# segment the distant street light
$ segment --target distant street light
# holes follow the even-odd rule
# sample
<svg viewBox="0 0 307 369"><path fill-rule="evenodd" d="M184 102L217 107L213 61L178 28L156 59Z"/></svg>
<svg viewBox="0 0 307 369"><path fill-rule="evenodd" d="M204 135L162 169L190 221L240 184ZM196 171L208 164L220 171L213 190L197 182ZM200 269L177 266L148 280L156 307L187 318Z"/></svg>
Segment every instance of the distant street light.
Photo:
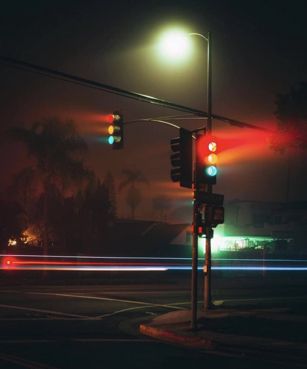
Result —
<svg viewBox="0 0 307 369"><path fill-rule="evenodd" d="M189 41L189 36L194 36L199 37L207 42L207 48L206 52L207 56L207 66L206 70L207 78L207 123L204 129L204 133L211 135L212 129L212 74L211 35L209 31L206 36L199 33L189 33L178 30L165 32L160 42L160 52L162 52L168 57L181 60L191 52L191 44ZM198 259L198 235L197 228L198 220L201 216L200 204L197 198L197 195L200 189L195 176L194 181L193 218L193 232L192 255L192 291L191 302L192 318L191 324L194 330L197 326L197 281ZM212 228L211 225L206 227L206 254L204 270L205 274L204 293L204 309L206 310L210 308L212 304L211 301L211 246ZM206 191L209 195L212 193L212 184L206 184Z"/></svg>
<svg viewBox="0 0 307 369"><path fill-rule="evenodd" d="M181 62L185 60L190 56L192 49L192 44L188 33L180 29L172 29L166 31L161 35L160 40L158 44L158 49L159 53L163 58L166 57L169 62L176 63Z"/></svg>

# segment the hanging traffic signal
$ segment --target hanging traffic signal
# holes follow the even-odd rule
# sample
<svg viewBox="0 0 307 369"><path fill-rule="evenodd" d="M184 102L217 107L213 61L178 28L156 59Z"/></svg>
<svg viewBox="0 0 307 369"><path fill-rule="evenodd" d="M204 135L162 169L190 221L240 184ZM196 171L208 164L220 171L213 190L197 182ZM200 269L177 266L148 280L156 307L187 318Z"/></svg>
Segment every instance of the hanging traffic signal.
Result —
<svg viewBox="0 0 307 369"><path fill-rule="evenodd" d="M114 112L111 116L111 123L108 128L108 143L113 146L111 147L114 149L122 149L123 147L124 131L124 120L122 115L118 112Z"/></svg>
<svg viewBox="0 0 307 369"><path fill-rule="evenodd" d="M196 140L196 178L197 184L216 184L216 178L218 171L217 167L218 157L218 147L216 139L209 135L204 134L197 137Z"/></svg>
<svg viewBox="0 0 307 369"><path fill-rule="evenodd" d="M175 138L171 139L170 143L171 151L172 153L170 157L171 163L171 178L173 182L179 182L181 187L192 188L192 132L189 131L183 128L180 128L180 136Z"/></svg>

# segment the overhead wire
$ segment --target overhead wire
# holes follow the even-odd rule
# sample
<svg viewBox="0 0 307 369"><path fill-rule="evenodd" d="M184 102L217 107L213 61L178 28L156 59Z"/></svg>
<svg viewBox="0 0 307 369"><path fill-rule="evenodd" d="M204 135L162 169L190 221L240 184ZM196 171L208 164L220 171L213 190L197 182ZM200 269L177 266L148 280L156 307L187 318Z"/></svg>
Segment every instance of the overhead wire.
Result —
<svg viewBox="0 0 307 369"><path fill-rule="evenodd" d="M175 110L185 112L191 114L190 117L186 114L184 116L180 115L150 118L151 120L180 119L207 119L208 113L201 110L192 108L165 100L156 98L155 97L126 90L116 87L85 78L61 71L27 62L6 56L0 54L0 63L21 70L28 71L55 79L82 86L103 91L125 97L144 102L161 106ZM213 114L212 113L212 118L216 120L222 121L236 127L254 129L273 133L273 131L269 129L244 122L235 119Z"/></svg>

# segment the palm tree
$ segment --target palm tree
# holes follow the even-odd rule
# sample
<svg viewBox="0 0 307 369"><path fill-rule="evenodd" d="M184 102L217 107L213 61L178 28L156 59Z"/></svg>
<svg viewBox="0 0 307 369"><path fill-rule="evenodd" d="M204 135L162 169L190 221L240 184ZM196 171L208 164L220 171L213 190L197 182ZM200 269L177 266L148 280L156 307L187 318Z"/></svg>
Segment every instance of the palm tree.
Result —
<svg viewBox="0 0 307 369"><path fill-rule="evenodd" d="M133 170L125 169L121 171L125 178L123 180L119 185L119 191L127 187L126 201L131 211L131 218L134 219L135 215L136 209L141 202L142 201L142 197L140 189L136 186L139 184L150 184L146 178L143 173L139 170Z"/></svg>
<svg viewBox="0 0 307 369"><path fill-rule="evenodd" d="M7 133L14 139L25 144L27 150L30 157L34 163L32 169L33 177L38 178L41 187L42 213L42 219L44 232L42 238L44 253L47 253L48 243L48 235L50 228L48 221L48 216L50 205L52 201L51 189L56 189L61 192L86 178L90 177L90 173L85 167L82 160L82 154L86 151L87 147L85 142L78 134L72 121L62 122L56 118L50 118L33 124L30 128L18 127L11 128Z"/></svg>

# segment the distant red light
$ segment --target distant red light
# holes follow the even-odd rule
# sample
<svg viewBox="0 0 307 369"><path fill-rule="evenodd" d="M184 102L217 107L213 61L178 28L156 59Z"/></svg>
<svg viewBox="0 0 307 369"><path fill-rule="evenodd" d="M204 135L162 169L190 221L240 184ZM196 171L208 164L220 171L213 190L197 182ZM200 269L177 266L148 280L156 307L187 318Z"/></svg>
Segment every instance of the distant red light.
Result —
<svg viewBox="0 0 307 369"><path fill-rule="evenodd" d="M16 260L15 258L9 257L5 257L2 262L2 268L7 269L9 269L14 268Z"/></svg>
<svg viewBox="0 0 307 369"><path fill-rule="evenodd" d="M108 115L104 115L103 118L103 122L110 124L113 123L114 119L114 115L112 114L106 114Z"/></svg>

